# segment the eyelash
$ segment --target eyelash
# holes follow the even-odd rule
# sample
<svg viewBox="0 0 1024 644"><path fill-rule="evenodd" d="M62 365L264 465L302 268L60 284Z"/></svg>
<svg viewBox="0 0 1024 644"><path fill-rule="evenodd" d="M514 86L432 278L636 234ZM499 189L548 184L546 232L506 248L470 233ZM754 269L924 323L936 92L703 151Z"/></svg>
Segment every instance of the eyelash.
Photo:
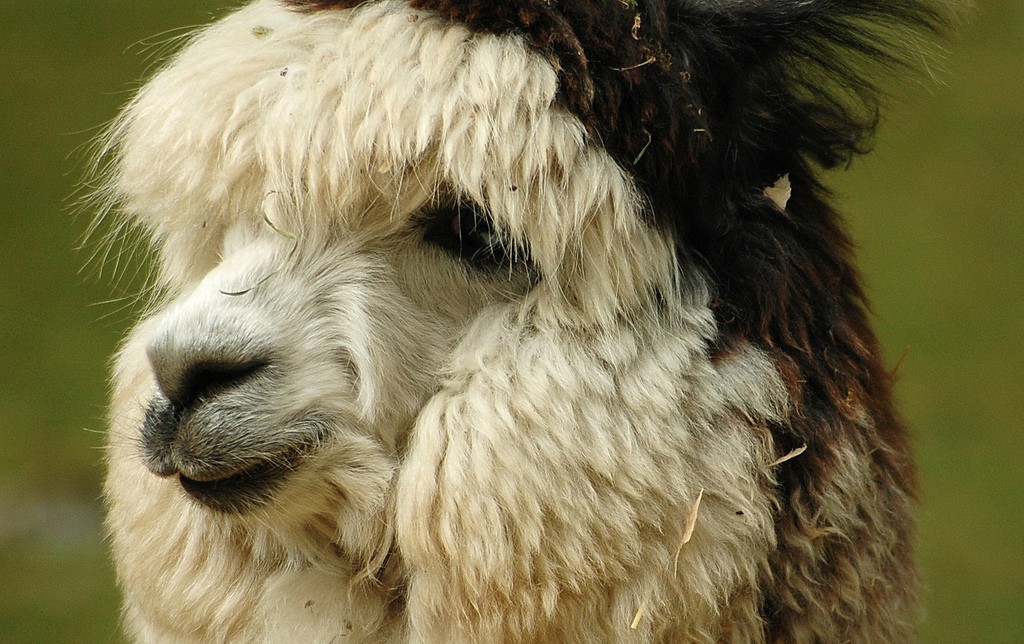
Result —
<svg viewBox="0 0 1024 644"><path fill-rule="evenodd" d="M526 254L522 249L512 243L493 227L490 218L482 208L472 203L457 202L443 205L429 212L423 220L424 240L481 269L508 268L527 261Z"/></svg>

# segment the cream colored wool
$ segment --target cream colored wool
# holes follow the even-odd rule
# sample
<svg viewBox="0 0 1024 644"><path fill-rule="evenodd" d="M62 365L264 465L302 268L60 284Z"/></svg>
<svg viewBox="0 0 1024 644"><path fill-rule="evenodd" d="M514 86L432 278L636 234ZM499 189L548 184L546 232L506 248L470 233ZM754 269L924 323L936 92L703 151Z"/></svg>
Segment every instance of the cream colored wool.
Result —
<svg viewBox="0 0 1024 644"><path fill-rule="evenodd" d="M772 461L779 457L766 425L787 418L786 393L770 361L750 347L712 362L708 345L716 336L709 289L700 271L676 258L670 239L645 224L637 188L572 115L555 105L556 71L518 37L482 35L397 2L375 3L353 10L301 14L258 0L202 32L145 86L112 129L111 201L154 240L163 297L127 340L117 359L109 444L108 523L125 604L126 629L139 641L499 642L755 641L762 637L759 585L774 543ZM288 477L269 502L246 513L217 513L186 495L175 477L156 477L143 463L137 435L157 383L153 365L188 359L191 351L246 351L271 348L277 386L272 395L247 398L246 423L225 432L266 431L286 443L296 418L327 427L326 439ZM443 191L484 204L504 233L528 246L539 280L515 271L481 274L424 242L416 217ZM689 511L704 489L692 541L679 548Z"/></svg>

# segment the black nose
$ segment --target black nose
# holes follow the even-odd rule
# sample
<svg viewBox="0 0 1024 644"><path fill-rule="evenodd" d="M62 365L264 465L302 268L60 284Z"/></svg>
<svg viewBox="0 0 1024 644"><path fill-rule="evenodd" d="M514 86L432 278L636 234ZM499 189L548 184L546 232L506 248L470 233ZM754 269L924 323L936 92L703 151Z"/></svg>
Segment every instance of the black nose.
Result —
<svg viewBox="0 0 1024 644"><path fill-rule="evenodd" d="M248 381L253 379L268 366L269 362L261 360L250 360L234 362L221 360L214 362L199 362L172 370L157 371L159 390L152 399L146 411L141 434L142 449L148 468L160 476L171 476L181 472L180 455L175 455L182 449L175 449L180 429L196 411L219 396L238 388Z"/></svg>
<svg viewBox="0 0 1024 644"><path fill-rule="evenodd" d="M158 380L161 389L174 408L186 411L194 408L221 393L231 389L254 377L269 364L263 360L220 361L201 361L187 366L171 374L158 374Z"/></svg>

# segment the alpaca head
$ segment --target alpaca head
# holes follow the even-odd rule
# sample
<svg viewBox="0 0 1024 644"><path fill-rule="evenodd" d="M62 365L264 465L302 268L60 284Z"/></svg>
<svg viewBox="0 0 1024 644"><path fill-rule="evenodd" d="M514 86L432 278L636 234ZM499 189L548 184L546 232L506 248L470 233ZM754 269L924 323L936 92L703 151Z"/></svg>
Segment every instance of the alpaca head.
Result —
<svg viewBox="0 0 1024 644"><path fill-rule="evenodd" d="M310 16L265 1L246 8L198 39L132 103L116 134L121 150L116 180L127 207L157 242L166 302L139 327L123 360L147 373L151 382L131 404L141 412L125 435L147 468L207 510L232 513L314 506L308 485L345 503L374 502L388 482L413 420L424 403L442 387L454 355L473 360L473 345L516 316L539 315L577 325L634 312L676 287L676 263L669 239L643 221L643 203L628 175L605 153L592 145L578 120L554 107L558 84L551 65L517 38L475 33L436 15L386 2Z"/></svg>
<svg viewBox="0 0 1024 644"><path fill-rule="evenodd" d="M493 627L525 632L577 601L585 623L601 624L585 597L607 597L614 620L653 587L641 562L665 554L695 490L713 487L701 515L713 539L692 562L693 587L673 582L653 594L669 614L673 600L712 620L732 594L774 602L766 587L778 541L805 537L787 523L827 515L844 535L876 530L875 516L905 513L912 476L844 237L815 174L860 152L874 116L875 93L847 57L900 62L884 45L901 21L926 27L936 16L918 1L831 3L566 2L372 1L257 0L200 33L140 91L112 130L111 198L153 240L161 297L123 347L116 369L108 489L120 573L139 623L157 624L167 604L195 592L194 569L226 575L310 565L380 578L385 567L398 567L414 627L426 633L446 609L430 599L431 580L455 595L506 598L498 609L475 603L478 623L439 627L446 637L465 626L471 642ZM243 633L229 614L250 614L271 591L252 578L254 600L229 599L189 633ZM839 526L854 495L876 496L878 481L895 483L895 499ZM809 446L798 467L776 474L771 461L799 444ZM881 566L906 556L889 552L905 534L887 526ZM213 600L192 599L171 622L183 624ZM806 500L809 489L825 499L790 509L780 494Z"/></svg>

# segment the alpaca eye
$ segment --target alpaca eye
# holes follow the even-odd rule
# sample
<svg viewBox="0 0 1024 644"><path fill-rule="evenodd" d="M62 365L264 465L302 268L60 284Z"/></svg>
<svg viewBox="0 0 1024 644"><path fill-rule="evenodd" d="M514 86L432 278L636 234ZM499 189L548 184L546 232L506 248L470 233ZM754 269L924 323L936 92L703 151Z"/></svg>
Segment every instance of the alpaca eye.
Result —
<svg viewBox="0 0 1024 644"><path fill-rule="evenodd" d="M481 269L506 268L513 266L525 260L525 253L513 244L494 228L490 218L483 209L473 203L454 203L444 205L430 212L424 219L424 240L435 245Z"/></svg>

